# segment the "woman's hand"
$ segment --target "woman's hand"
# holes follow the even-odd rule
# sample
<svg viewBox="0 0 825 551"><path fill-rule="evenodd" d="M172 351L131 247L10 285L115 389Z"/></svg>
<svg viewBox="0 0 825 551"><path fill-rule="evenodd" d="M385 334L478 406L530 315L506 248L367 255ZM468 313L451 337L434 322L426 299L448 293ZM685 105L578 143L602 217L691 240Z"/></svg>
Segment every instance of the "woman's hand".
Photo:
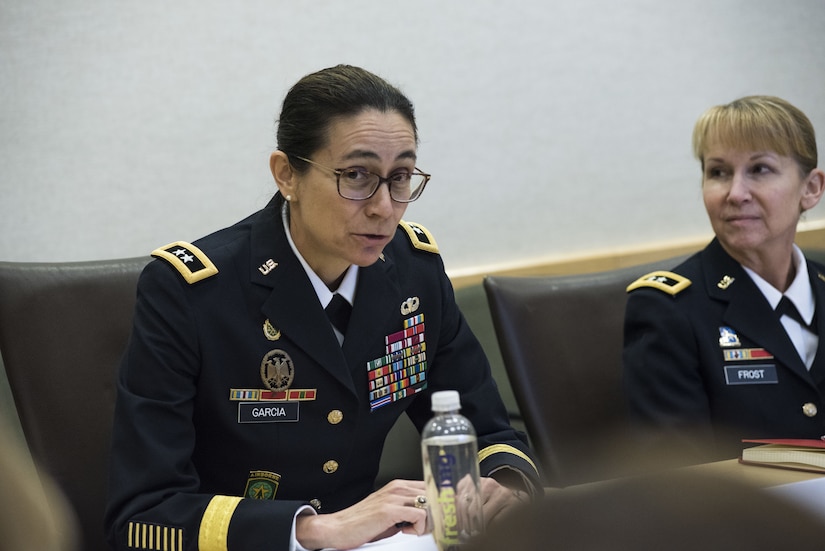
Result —
<svg viewBox="0 0 825 551"><path fill-rule="evenodd" d="M415 507L416 497L425 494L425 487L423 481L394 480L356 504L335 513L299 516L296 521L296 540L307 549L333 548L340 549L351 549L372 541L390 536L400 531L410 534L423 535L427 529L427 509Z"/></svg>
<svg viewBox="0 0 825 551"><path fill-rule="evenodd" d="M530 496L527 491L523 490L510 488L502 485L493 478L485 477L481 477L481 490L483 503L482 508L485 527L499 520L514 507L522 505L530 500Z"/></svg>

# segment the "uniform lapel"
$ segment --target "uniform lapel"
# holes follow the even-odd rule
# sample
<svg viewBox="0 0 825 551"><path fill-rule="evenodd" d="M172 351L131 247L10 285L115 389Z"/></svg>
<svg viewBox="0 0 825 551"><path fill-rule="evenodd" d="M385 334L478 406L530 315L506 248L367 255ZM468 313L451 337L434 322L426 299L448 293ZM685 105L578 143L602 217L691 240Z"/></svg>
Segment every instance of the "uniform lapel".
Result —
<svg viewBox="0 0 825 551"><path fill-rule="evenodd" d="M825 271L819 269L808 262L808 270L816 304L815 309L817 320L816 333L819 337L819 342L814 361L811 368L811 374L818 384L825 381Z"/></svg>
<svg viewBox="0 0 825 551"><path fill-rule="evenodd" d="M709 294L712 298L729 303L722 319L738 332L771 353L777 362L811 383L811 376L777 317L762 293L741 266L725 252L715 239L703 254L705 281ZM727 276L732 279L727 285L719 283L725 281Z"/></svg>
<svg viewBox="0 0 825 551"><path fill-rule="evenodd" d="M250 274L253 282L271 289L261 308L263 315L287 338L354 393L355 388L340 347L327 317L303 268L290 247L285 234L280 212L276 209L265 209L272 212L253 228Z"/></svg>
<svg viewBox="0 0 825 551"><path fill-rule="evenodd" d="M365 356L369 360L376 356L375 343L382 342L388 327L392 328L393 317L398 318L392 305L401 306L400 292L396 278L393 277L394 265L390 259L379 259L375 264L360 269L358 284L347 336L344 341L343 351L348 361L353 368L366 370L365 365L361 365Z"/></svg>

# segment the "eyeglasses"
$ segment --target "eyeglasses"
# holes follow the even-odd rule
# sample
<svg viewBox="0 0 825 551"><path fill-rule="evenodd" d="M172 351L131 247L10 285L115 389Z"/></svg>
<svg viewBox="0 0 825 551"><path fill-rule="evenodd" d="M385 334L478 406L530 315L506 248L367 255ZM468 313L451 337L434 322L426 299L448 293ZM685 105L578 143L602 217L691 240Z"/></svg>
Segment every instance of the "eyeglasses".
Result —
<svg viewBox="0 0 825 551"><path fill-rule="evenodd" d="M387 183L392 200L402 203L412 202L420 197L431 175L421 172L417 167L413 173L406 170L399 170L386 178L361 168L354 168L334 169L319 164L307 158L296 156L296 158L306 162L320 169L326 170L335 174L338 192L341 197L357 201L369 199L374 195L382 183Z"/></svg>

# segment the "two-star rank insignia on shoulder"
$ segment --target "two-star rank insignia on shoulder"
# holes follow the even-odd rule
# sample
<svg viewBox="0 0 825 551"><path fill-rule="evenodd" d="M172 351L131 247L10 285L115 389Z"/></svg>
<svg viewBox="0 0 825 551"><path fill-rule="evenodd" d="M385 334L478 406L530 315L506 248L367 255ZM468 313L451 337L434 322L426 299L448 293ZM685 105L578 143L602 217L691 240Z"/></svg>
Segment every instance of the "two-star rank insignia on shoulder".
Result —
<svg viewBox="0 0 825 551"><path fill-rule="evenodd" d="M638 288L649 287L657 289L671 295L675 295L691 285L691 281L686 277L667 271L655 271L642 276L627 287L626 291L630 292Z"/></svg>
<svg viewBox="0 0 825 551"><path fill-rule="evenodd" d="M400 227L405 230L413 246L418 249L434 253L438 253L439 252L437 244L431 233L425 228L418 224L401 220L399 224Z"/></svg>
<svg viewBox="0 0 825 551"><path fill-rule="evenodd" d="M202 251L194 245L184 242L179 241L168 244L155 250L151 253L152 256L163 259L176 268L186 281L190 284L195 283L218 273L218 269Z"/></svg>

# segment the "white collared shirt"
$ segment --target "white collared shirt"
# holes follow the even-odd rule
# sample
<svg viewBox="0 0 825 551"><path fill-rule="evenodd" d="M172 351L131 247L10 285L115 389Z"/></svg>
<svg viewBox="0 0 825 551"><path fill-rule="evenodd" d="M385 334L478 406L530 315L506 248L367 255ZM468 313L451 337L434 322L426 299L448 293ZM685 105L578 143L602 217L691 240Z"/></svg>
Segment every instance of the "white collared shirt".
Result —
<svg viewBox="0 0 825 551"><path fill-rule="evenodd" d="M332 300L332 295L337 293L346 299L352 305L355 300L355 285L358 281L358 266L353 265L347 268L347 273L335 292L331 291L312 269L299 251L292 239L292 235L289 231L289 218L287 214L287 207L285 204L280 216L284 224L284 233L291 249L303 267L317 296L322 308L326 308ZM295 535L295 522L299 515L318 514L310 505L305 505L296 512L292 522L292 530L290 534L289 551L310 551L299 543ZM344 335L333 326L339 344L344 343Z"/></svg>
<svg viewBox="0 0 825 551"><path fill-rule="evenodd" d="M286 236L293 252L296 256L304 269L310 281L322 307L326 308L332 300L334 293L338 293L352 305L354 304L354 300L358 276L359 267L355 265L351 265L347 270L345 275L339 286L335 291L331 291L315 272L312 269L298 250L291 236L287 212L287 207L285 204L282 213L282 219ZM334 326L333 328L340 344L342 344L344 336Z"/></svg>
<svg viewBox="0 0 825 551"><path fill-rule="evenodd" d="M287 205L283 205L282 214L282 220L289 245L304 269L310 281L322 307L326 308L332 300L334 294L311 268L298 250L291 236L287 211ZM342 295L349 303L353 305L358 274L358 266L351 265L336 292ZM299 515L312 514L318 514L310 505L304 505L297 511L293 520L290 538L290 551L309 551L298 542L296 536L296 520ZM343 344L343 336L336 327L332 327L340 344Z"/></svg>
<svg viewBox="0 0 825 551"><path fill-rule="evenodd" d="M796 275L790 286L784 293L793 303L806 323L810 324L814 316L815 308L815 300L808 275L807 264L801 250L795 245L793 246L792 261L796 268ZM805 327L789 316L783 315L780 320L785 330L803 361L809 370L812 366L818 346L819 336ZM783 295L782 293L749 268L742 266L768 301L772 308L776 308Z"/></svg>

